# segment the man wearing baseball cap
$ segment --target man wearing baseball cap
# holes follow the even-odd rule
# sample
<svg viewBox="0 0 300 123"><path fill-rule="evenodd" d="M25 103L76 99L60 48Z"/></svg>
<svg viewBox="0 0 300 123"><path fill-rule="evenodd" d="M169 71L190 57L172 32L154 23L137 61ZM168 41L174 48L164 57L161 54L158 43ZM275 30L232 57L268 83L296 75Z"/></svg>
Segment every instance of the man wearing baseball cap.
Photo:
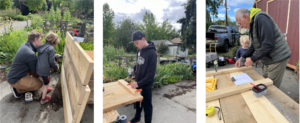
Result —
<svg viewBox="0 0 300 123"><path fill-rule="evenodd" d="M135 102L136 112L135 117L128 122L129 123L136 123L140 121L141 120L141 116L142 108L144 108L145 122L146 123L151 123L152 117L153 108L152 107L152 86L154 81L155 71L156 73L157 58L156 49L153 42L147 42L145 38L145 34L140 31L136 31L132 33L132 41L128 43L133 42L138 49L137 52L137 60L136 64L133 69L133 74L135 71L135 81L137 82L131 82L131 87L133 88L142 89L141 95L144 96L140 107L140 102Z"/></svg>

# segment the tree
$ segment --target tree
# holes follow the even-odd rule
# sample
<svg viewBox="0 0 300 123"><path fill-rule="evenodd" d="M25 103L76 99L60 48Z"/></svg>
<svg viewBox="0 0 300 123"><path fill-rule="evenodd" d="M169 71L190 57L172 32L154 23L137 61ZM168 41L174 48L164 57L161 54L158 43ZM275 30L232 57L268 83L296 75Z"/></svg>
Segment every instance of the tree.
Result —
<svg viewBox="0 0 300 123"><path fill-rule="evenodd" d="M164 41L161 41L158 46L157 52L161 54L165 54L168 50L168 46L166 45Z"/></svg>
<svg viewBox="0 0 300 123"><path fill-rule="evenodd" d="M77 0L75 4L76 10L80 10L84 13L85 17L89 16L93 16L94 14L93 15L94 11L94 0Z"/></svg>
<svg viewBox="0 0 300 123"><path fill-rule="evenodd" d="M0 10L5 10L9 9L12 5L11 1L9 0L0 0Z"/></svg>
<svg viewBox="0 0 300 123"><path fill-rule="evenodd" d="M47 2L44 0L23 0L24 5L26 5L29 9L29 11L34 11L35 12L40 9L42 8L43 4L43 3Z"/></svg>
<svg viewBox="0 0 300 123"><path fill-rule="evenodd" d="M16 9L16 15L18 15L18 9L20 8L19 4L19 0L13 0L15 9Z"/></svg>
<svg viewBox="0 0 300 123"><path fill-rule="evenodd" d="M158 24L155 20L153 13L151 13L145 12L144 17L143 15L144 30L145 30L144 32L146 36L146 40L152 41L150 40L155 40L155 37L158 37Z"/></svg>
<svg viewBox="0 0 300 123"><path fill-rule="evenodd" d="M109 44L112 44L112 39L111 39L113 34L114 26L113 20L114 16L114 11L111 9L110 9L108 4L106 2L103 6L103 38L104 44L103 42L104 46L105 46Z"/></svg>
<svg viewBox="0 0 300 123"><path fill-rule="evenodd" d="M174 27L170 24L172 23L168 21L168 18L166 21L165 19L160 27L158 27L158 32L155 33L157 37L153 37L153 39L158 40L162 39L166 39L171 40L173 36L173 35L175 32L175 28L172 28Z"/></svg>
<svg viewBox="0 0 300 123"><path fill-rule="evenodd" d="M63 20L66 21L70 21L71 20L71 16L69 10L70 9L66 9L64 12L63 16Z"/></svg>
<svg viewBox="0 0 300 123"><path fill-rule="evenodd" d="M196 0L189 0L188 3L183 5L185 8L185 14L186 16L178 20L177 22L182 24L181 31L182 47L182 51L185 51L186 48L191 45L196 45L196 17Z"/></svg>
<svg viewBox="0 0 300 123"><path fill-rule="evenodd" d="M115 31L114 32L113 41L113 45L116 47L123 47L127 53L128 52L132 51L134 52L138 49L133 45L135 44L129 44L130 41L132 41L131 36L133 32L140 29L139 24L134 22L135 21L130 18L125 16L124 17L121 21L117 22Z"/></svg>
<svg viewBox="0 0 300 123"><path fill-rule="evenodd" d="M210 25L216 20L213 19L219 17L217 16L218 14L218 10L219 6L221 6L223 2L223 0L206 0L206 31ZM210 15L214 16L213 17L213 18L212 20Z"/></svg>

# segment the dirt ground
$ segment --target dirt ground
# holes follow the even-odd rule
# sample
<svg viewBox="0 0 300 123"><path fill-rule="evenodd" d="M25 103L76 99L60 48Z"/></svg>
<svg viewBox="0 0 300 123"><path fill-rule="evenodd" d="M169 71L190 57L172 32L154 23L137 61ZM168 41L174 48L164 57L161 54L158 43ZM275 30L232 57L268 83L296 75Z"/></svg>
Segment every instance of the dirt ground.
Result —
<svg viewBox="0 0 300 123"><path fill-rule="evenodd" d="M45 105L40 104L40 98L36 96L38 95L34 92L34 98L35 98L33 102L25 102L25 98L24 95L20 98L18 99L14 98L12 93L10 89L10 85L5 81L0 82L0 119L1 123L37 123L35 122L44 123L63 123L64 121L64 115L62 97L60 79L60 75L57 73L53 73L51 76L50 86L53 90L46 95L48 95L52 97L51 101L49 103L43 104ZM94 114L93 105L88 104L85 109L81 122L84 123L93 123L94 119Z"/></svg>

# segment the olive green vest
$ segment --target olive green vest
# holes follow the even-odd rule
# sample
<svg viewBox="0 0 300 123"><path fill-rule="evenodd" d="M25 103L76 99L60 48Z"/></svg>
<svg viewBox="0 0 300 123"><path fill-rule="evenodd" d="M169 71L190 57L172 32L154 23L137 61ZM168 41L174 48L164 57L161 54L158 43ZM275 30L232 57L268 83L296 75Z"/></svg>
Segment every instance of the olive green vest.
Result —
<svg viewBox="0 0 300 123"><path fill-rule="evenodd" d="M255 16L252 30L253 30L251 38L253 38L251 41L254 48L256 52L260 50L262 42L260 39L259 41L259 39L256 26L255 27L257 20L257 16L261 14L265 15L270 18L273 24L274 28L274 34L275 46L271 51L271 52L261 59L258 59L264 64L269 65L275 63L280 62L290 57L291 55L291 53L288 45L282 33L275 22L272 18L271 16L264 12L258 12Z"/></svg>

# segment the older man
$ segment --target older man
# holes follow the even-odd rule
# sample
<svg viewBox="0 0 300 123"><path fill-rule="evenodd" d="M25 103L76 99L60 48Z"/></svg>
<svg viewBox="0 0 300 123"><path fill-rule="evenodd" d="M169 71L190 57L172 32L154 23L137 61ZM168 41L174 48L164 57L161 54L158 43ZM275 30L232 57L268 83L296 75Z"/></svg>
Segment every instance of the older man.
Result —
<svg viewBox="0 0 300 123"><path fill-rule="evenodd" d="M11 87L12 92L15 98L19 98L23 95L21 94L30 91L35 91L41 88L43 84L43 82L42 81L38 79L38 75L36 73L37 56L36 55L37 49L35 48L39 46L43 43L41 41L42 35L41 33L34 31L28 35L28 37L27 42L21 45L16 54L10 69L7 75L7 80Z"/></svg>
<svg viewBox="0 0 300 123"><path fill-rule="evenodd" d="M250 33L251 45L248 50L242 57L246 59L245 64L247 66L252 66L253 63L259 60L265 65L263 73L263 77L272 79L275 86L279 88L282 80L287 63L291 55L291 53L287 43L282 33L275 22L270 15L266 13L261 11L261 9L257 8L252 8L249 10L242 8L237 11L235 17L237 22L240 26L242 28L250 29L249 32ZM237 68L241 66L240 60L238 60L235 64Z"/></svg>

